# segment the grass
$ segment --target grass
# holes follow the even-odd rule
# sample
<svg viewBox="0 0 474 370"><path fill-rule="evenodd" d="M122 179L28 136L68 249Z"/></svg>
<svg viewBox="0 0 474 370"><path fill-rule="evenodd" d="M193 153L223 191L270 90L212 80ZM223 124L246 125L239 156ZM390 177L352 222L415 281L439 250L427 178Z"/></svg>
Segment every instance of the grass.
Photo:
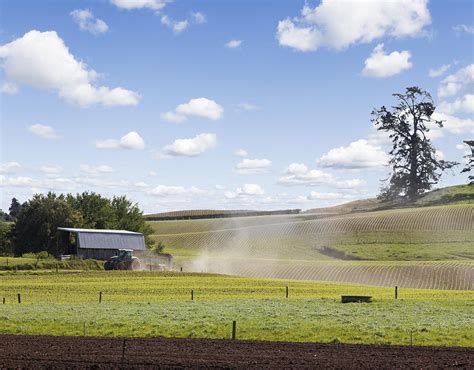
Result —
<svg viewBox="0 0 474 370"><path fill-rule="evenodd" d="M62 261L52 258L40 259L24 257L0 257L0 271L32 270L54 270L57 268L61 270L99 270L103 269L103 261L88 259L84 260L76 258Z"/></svg>
<svg viewBox="0 0 474 370"><path fill-rule="evenodd" d="M113 336L159 336L217 338L229 338L232 320L237 320L237 335L239 339L265 339L269 340L393 344L409 344L409 332L414 330L414 343L421 345L474 346L472 310L474 306L474 293L470 291L453 291L400 289L398 301L393 300L393 289L312 282L246 278L205 274L130 272L85 272L81 273L38 273L1 275L0 296L6 297L7 304L0 306L0 332L20 334L82 335L85 322L87 335ZM340 304L340 296L344 294L373 295L374 301L369 304ZM20 290L23 304L16 304L16 295ZM289 285L290 299L284 299L286 285ZM98 303L98 291L103 291L103 303ZM194 290L195 301L190 300L190 289Z"/></svg>

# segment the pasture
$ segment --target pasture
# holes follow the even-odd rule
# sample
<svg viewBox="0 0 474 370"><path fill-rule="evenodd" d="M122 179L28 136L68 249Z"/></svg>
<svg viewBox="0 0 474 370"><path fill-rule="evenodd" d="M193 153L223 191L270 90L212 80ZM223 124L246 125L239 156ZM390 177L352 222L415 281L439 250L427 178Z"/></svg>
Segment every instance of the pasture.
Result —
<svg viewBox="0 0 474 370"><path fill-rule="evenodd" d="M84 335L93 336L156 336L210 338L229 338L232 320L237 320L237 334L239 339L258 339L291 341L397 344L410 344L410 331L416 345L472 346L474 342L472 309L474 305L473 291L399 289L398 301L394 299L394 289L357 285L345 285L316 282L248 278L207 274L140 272L118 272L49 273L45 272L2 274L0 282L0 298L5 297L6 304L0 304L1 333L64 335ZM373 295L373 303L342 304L339 297L344 294ZM289 286L289 299L285 298L285 287ZM21 293L21 304L17 303L17 293ZM102 303L97 301L102 291Z"/></svg>

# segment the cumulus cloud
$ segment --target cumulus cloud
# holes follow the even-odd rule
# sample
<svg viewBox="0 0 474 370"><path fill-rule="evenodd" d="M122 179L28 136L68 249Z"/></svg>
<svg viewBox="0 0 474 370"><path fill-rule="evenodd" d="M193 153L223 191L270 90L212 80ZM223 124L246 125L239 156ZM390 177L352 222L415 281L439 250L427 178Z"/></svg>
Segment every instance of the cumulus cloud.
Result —
<svg viewBox="0 0 474 370"><path fill-rule="evenodd" d="M267 172L270 168L272 164L271 160L265 159L244 159L239 163L238 163L236 167L236 171L240 174L251 174L262 173Z"/></svg>
<svg viewBox="0 0 474 370"><path fill-rule="evenodd" d="M54 128L50 126L39 124L34 124L29 127L29 131L35 135L44 139L45 139L51 140L59 138Z"/></svg>
<svg viewBox="0 0 474 370"><path fill-rule="evenodd" d="M432 22L426 0L410 0L388 1L371 0L365 1L323 0L313 8L307 4L302 8L300 16L292 19L288 18L278 23L276 37L281 45L290 47L300 51L310 51L315 50L322 46L338 49L342 49L356 43L368 43L380 38L390 36L398 38L423 34L424 28Z"/></svg>
<svg viewBox="0 0 474 370"><path fill-rule="evenodd" d="M474 63L467 66L448 76L442 80L438 88L438 97L445 97L452 96L467 90L471 91L474 86Z"/></svg>
<svg viewBox="0 0 474 370"><path fill-rule="evenodd" d="M3 175L0 175L0 187L24 187L31 186L34 184L34 180L30 177L25 177L21 176L17 177L7 177Z"/></svg>
<svg viewBox="0 0 474 370"><path fill-rule="evenodd" d="M474 113L474 94L467 94L462 97L451 102L443 101L439 104L437 110L440 112L448 114L453 114L459 112Z"/></svg>
<svg viewBox="0 0 474 370"><path fill-rule="evenodd" d="M187 20L178 21L172 20L169 16L165 15L164 14L161 18L161 23L167 27L171 29L172 29L175 34L178 34L182 32L187 28L189 24Z"/></svg>
<svg viewBox="0 0 474 370"><path fill-rule="evenodd" d="M203 13L199 12L192 12L191 15L193 22L197 24L203 24L207 22L207 18L206 17Z"/></svg>
<svg viewBox="0 0 474 370"><path fill-rule="evenodd" d="M137 132L133 131L123 136L118 140L117 139L113 139L97 140L95 145L97 149L123 149L140 150L145 148L145 143L141 136Z"/></svg>
<svg viewBox="0 0 474 370"><path fill-rule="evenodd" d="M321 157L318 162L320 166L340 169L356 169L381 167L387 165L389 158L388 156L380 147L369 144L367 140L362 139L352 142L346 147L340 147L332 149Z"/></svg>
<svg viewBox="0 0 474 370"><path fill-rule="evenodd" d="M69 51L64 42L55 31L42 32L33 30L11 42L0 46L0 58L2 67L8 83L19 85L25 84L36 88L56 91L60 97L69 103L85 107L96 104L100 104L105 106L134 105L138 104L140 97L138 93L120 87L112 88L104 86L98 86L94 83L98 76L96 72L90 69L82 62L77 60Z"/></svg>
<svg viewBox="0 0 474 370"><path fill-rule="evenodd" d="M239 149L234 152L234 154L237 156L242 157L246 157L248 156L248 152L246 150L242 149Z"/></svg>
<svg viewBox="0 0 474 370"><path fill-rule="evenodd" d="M225 47L231 49L235 49L240 47L243 41L241 40L235 39L233 39L231 40L225 44Z"/></svg>
<svg viewBox="0 0 474 370"><path fill-rule="evenodd" d="M87 31L95 35L106 33L108 30L108 25L102 20L94 17L93 13L88 9L76 9L70 13L74 21L78 24L80 29L84 31Z"/></svg>
<svg viewBox="0 0 474 370"><path fill-rule="evenodd" d="M434 77L439 77L445 74L447 71L451 66L450 64L446 64L437 68L433 68L429 70L429 77L436 78Z"/></svg>
<svg viewBox="0 0 474 370"><path fill-rule="evenodd" d="M412 64L409 60L411 56L410 52L406 51L400 51L402 52L395 51L387 55L384 50L384 44L382 43L376 46L369 57L365 61L365 66L362 72L364 76L382 78L393 76L411 68Z"/></svg>
<svg viewBox="0 0 474 370"><path fill-rule="evenodd" d="M454 134L474 134L474 120L470 118L463 119L449 114L439 112L435 112L432 117L436 120L439 120L443 122L443 128L435 127L432 126L430 131L427 135L432 139L436 139L442 137L444 132L448 132Z"/></svg>
<svg viewBox="0 0 474 370"><path fill-rule="evenodd" d="M264 190L260 185L256 184L244 184L243 186L238 188L234 191L228 191L224 193L225 197L229 199L233 199L239 197L257 196L265 194Z"/></svg>
<svg viewBox="0 0 474 370"><path fill-rule="evenodd" d="M210 133L202 133L192 138L180 139L175 140L173 143L164 147L157 157L158 159L162 158L166 158L180 156L194 157L199 155L203 153L209 149L217 145L217 138L216 134Z"/></svg>
<svg viewBox="0 0 474 370"><path fill-rule="evenodd" d="M63 172L64 169L61 166L57 165L44 165L39 168L39 169L42 173L49 177L56 177Z"/></svg>
<svg viewBox="0 0 474 370"><path fill-rule="evenodd" d="M345 197L341 194L332 192L324 193L312 191L307 197L308 200L332 200L339 199Z"/></svg>
<svg viewBox="0 0 474 370"><path fill-rule="evenodd" d="M13 161L11 162L1 163L0 166L0 173L3 173L8 174L17 172L21 167L20 163Z"/></svg>
<svg viewBox="0 0 474 370"><path fill-rule="evenodd" d="M187 188L180 186L173 186L159 185L147 191L149 194L162 197L172 196L176 196L197 195L202 194L205 192L199 188L194 186Z"/></svg>
<svg viewBox="0 0 474 370"><path fill-rule="evenodd" d="M147 8L156 11L158 11L165 7L167 0L111 0L111 3L119 8L128 10L135 9L140 9Z"/></svg>
<svg viewBox="0 0 474 370"><path fill-rule="evenodd" d="M0 92L11 95L18 93L18 87L16 84L9 82L4 82L0 87Z"/></svg>
<svg viewBox="0 0 474 370"><path fill-rule="evenodd" d="M457 34L466 33L472 35L474 35L474 25L471 25L459 24L455 26L454 25L453 29Z"/></svg>
<svg viewBox="0 0 474 370"><path fill-rule="evenodd" d="M285 174L278 181L279 184L288 186L297 185L318 186L318 185L335 183L337 181L333 175L323 171L315 169L310 170L308 167L303 164L295 163L291 163L285 171Z"/></svg>
<svg viewBox="0 0 474 370"><path fill-rule="evenodd" d="M217 103L213 100L205 98L196 98L191 100L187 103L181 104L176 107L174 111L165 112L161 114L161 118L164 120L175 123L181 123L193 116L207 119L216 121L222 118L224 111L223 107Z"/></svg>
<svg viewBox="0 0 474 370"><path fill-rule="evenodd" d="M93 166L86 164L81 164L80 167L81 172L91 175L96 175L115 172L113 168L107 165L101 165Z"/></svg>

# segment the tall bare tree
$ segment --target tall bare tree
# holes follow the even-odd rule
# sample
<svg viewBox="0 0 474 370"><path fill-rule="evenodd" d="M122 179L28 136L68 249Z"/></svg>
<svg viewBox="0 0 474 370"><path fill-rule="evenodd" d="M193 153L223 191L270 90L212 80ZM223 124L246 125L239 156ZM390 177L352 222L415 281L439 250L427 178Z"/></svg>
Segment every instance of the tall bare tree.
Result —
<svg viewBox="0 0 474 370"><path fill-rule="evenodd" d="M442 121L436 120L432 118L435 108L431 95L418 87L408 87L403 94L399 93L393 94L398 104L390 108L383 106L379 109L374 109L372 113L372 121L379 130L388 132L393 145L390 153L391 157L390 164L392 168L392 172L388 180L388 184L383 188L379 197L383 199L392 199L406 196L411 201L415 200L420 194L428 190L439 181L442 171L452 167L457 163L439 159L436 155L436 151L427 135L430 130L430 126L437 127L443 127Z"/></svg>

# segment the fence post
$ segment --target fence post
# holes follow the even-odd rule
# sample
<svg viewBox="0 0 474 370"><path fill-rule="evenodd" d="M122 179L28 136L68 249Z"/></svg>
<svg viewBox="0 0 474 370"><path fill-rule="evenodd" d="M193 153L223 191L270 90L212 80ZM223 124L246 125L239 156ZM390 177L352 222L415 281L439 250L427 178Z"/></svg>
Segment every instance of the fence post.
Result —
<svg viewBox="0 0 474 370"><path fill-rule="evenodd" d="M413 331L414 330L410 329L410 346L413 346Z"/></svg>
<svg viewBox="0 0 474 370"><path fill-rule="evenodd" d="M395 298L397 301L398 297L398 286L395 286Z"/></svg>
<svg viewBox="0 0 474 370"><path fill-rule="evenodd" d="M235 340L236 338L236 323L235 319L232 323L232 340Z"/></svg>
<svg viewBox="0 0 474 370"><path fill-rule="evenodd" d="M289 288L290 287L286 286L286 296L287 300L289 296Z"/></svg>
<svg viewBox="0 0 474 370"><path fill-rule="evenodd" d="M102 292L100 292L99 295L99 303L103 302L102 301Z"/></svg>
<svg viewBox="0 0 474 370"><path fill-rule="evenodd" d="M20 305L21 301L21 295L19 292L17 296L18 298L18 302Z"/></svg>
<svg viewBox="0 0 474 370"><path fill-rule="evenodd" d="M191 292L191 300L194 300L194 293L192 289Z"/></svg>
<svg viewBox="0 0 474 370"><path fill-rule="evenodd" d="M126 339L123 339L122 346L122 356L121 360L122 366L123 366L125 354L126 343Z"/></svg>
<svg viewBox="0 0 474 370"><path fill-rule="evenodd" d="M3 304L5 304L5 297L3 297Z"/></svg>
<svg viewBox="0 0 474 370"><path fill-rule="evenodd" d="M183 271L183 267L181 267L180 270L181 273Z"/></svg>

